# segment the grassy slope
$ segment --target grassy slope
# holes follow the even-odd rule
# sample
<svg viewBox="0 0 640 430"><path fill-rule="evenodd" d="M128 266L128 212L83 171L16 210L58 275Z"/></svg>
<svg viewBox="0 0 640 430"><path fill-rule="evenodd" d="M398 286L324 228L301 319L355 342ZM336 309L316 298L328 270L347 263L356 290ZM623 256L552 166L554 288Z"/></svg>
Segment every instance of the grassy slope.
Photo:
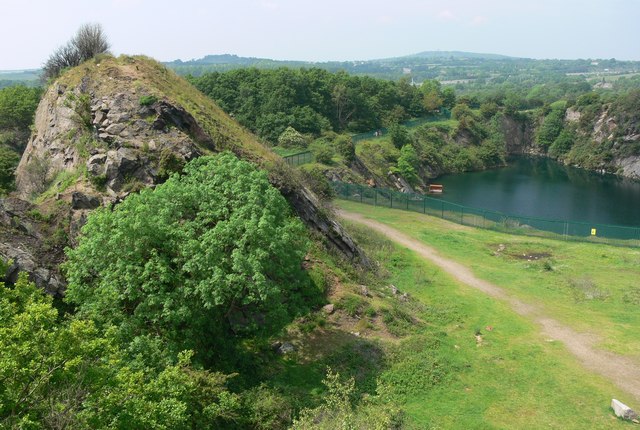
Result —
<svg viewBox="0 0 640 430"><path fill-rule="evenodd" d="M436 308L443 308L457 316L456 320L448 322L430 318L430 322L447 334L442 353L446 360L457 364L457 372L445 383L424 394L407 398L404 408L418 427L427 426L433 428L522 428L555 428L559 429L582 428L614 428L623 424L612 418L607 406L617 390L610 383L583 370L566 352L561 344L545 341L531 323L516 315L504 305L488 298L481 293L460 285L434 266L423 262L406 250L405 257L410 263L411 269L395 272L394 277L396 282L421 301ZM477 346L474 334L480 330L483 338L482 346ZM427 282L419 280L426 275Z"/></svg>
<svg viewBox="0 0 640 430"><path fill-rule="evenodd" d="M625 424L612 418L608 408L611 397L625 396L609 382L586 371L567 352L561 344L542 338L535 326L506 307L481 293L460 285L435 266L419 260L409 251L402 250L404 265L391 265L393 281L401 290L406 290L428 306L431 311L423 315L433 330L447 333L440 348L440 353L453 369L451 379L419 395L414 395L401 399L409 415L418 427L449 428L610 428ZM621 301L613 297L625 288L625 274L619 282L614 275L622 267L635 269L629 259L638 253L634 250L597 245L567 243L510 236L486 231L469 229L417 214L367 206L341 201L339 205L387 223L438 248L442 254L471 265L477 275L500 284L527 300L540 300L555 317L563 317L560 313L567 312L563 320L585 329L619 331L620 326L602 328L598 326L617 313ZM617 262L606 269L611 282L606 285L612 296L604 301L594 300L576 301L574 290L563 285L558 278L574 276L591 266L603 255ZM491 250L500 243L514 247L535 245L553 251L556 269L549 273L543 268L544 262L528 262L502 256L493 256ZM479 330L483 334L482 346L477 347L474 333ZM622 313L626 318L633 318L632 305ZM541 285L554 280L555 288ZM586 318L582 321L577 321L582 314Z"/></svg>
<svg viewBox="0 0 640 430"><path fill-rule="evenodd" d="M526 301L542 303L548 314L580 331L594 332L604 339L600 347L640 360L640 337L637 333L637 328L640 324L640 314L637 310L640 303L640 287L637 282L640 277L640 249L594 244L569 242L504 234L492 231L463 227L453 223L415 213L377 208L341 201L340 206L365 213L427 243L440 251L442 255L463 263L472 269L476 275L506 289ZM524 253L549 253L549 257L531 261L516 257ZM506 247L505 252L497 252L500 244Z"/></svg>

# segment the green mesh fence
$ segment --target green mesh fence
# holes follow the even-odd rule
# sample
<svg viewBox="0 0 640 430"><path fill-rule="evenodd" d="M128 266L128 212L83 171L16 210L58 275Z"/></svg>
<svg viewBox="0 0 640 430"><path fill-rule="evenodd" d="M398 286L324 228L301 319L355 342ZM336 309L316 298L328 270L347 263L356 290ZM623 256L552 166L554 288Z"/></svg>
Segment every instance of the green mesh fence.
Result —
<svg viewBox="0 0 640 430"><path fill-rule="evenodd" d="M418 194L403 193L387 189L373 188L356 184L349 184L337 181L331 183L338 197L344 199L372 205L412 211L427 214L465 225L516 234L593 242L598 242L629 246L640 246L640 227L633 227L548 219L504 214L499 212L469 207Z"/></svg>
<svg viewBox="0 0 640 430"><path fill-rule="evenodd" d="M296 166L308 163L313 161L313 154L309 151L302 152L283 157L286 163L292 166Z"/></svg>

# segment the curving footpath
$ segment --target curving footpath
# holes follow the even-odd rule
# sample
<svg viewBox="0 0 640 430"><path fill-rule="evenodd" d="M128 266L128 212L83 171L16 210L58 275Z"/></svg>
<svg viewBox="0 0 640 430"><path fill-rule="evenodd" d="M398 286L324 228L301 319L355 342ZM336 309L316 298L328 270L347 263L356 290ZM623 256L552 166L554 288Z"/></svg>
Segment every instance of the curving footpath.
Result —
<svg viewBox="0 0 640 430"><path fill-rule="evenodd" d="M634 396L636 401L640 401L640 366L632 360L614 353L601 350L595 347L599 339L594 335L578 332L556 320L544 314L540 307L522 301L507 294L505 290L493 284L478 278L466 267L452 260L440 256L436 250L415 239L410 237L387 225L367 218L360 214L339 210L338 215L344 219L365 225L382 234L393 241L414 251L426 259L432 262L461 282L485 293L490 296L504 301L510 305L515 312L532 320L541 326L542 333L550 338L563 342L568 350L588 369L610 380L621 389Z"/></svg>

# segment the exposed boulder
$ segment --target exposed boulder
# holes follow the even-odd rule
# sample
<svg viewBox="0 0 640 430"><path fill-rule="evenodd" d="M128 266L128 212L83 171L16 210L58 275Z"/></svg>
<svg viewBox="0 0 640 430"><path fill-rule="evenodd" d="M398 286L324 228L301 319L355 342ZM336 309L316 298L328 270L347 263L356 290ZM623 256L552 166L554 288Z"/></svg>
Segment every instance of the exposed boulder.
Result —
<svg viewBox="0 0 640 430"><path fill-rule="evenodd" d="M334 313L335 309L335 305L330 303L331 304L324 305L322 308L322 310L325 314L330 315Z"/></svg>
<svg viewBox="0 0 640 430"><path fill-rule="evenodd" d="M612 399L611 404L611 408L613 409L616 416L626 420L637 420L638 416L636 412L626 405L616 399Z"/></svg>
<svg viewBox="0 0 640 430"><path fill-rule="evenodd" d="M409 183L401 176L393 172L389 172L388 175L389 179L393 185L396 189L403 193L413 193L415 192Z"/></svg>
<svg viewBox="0 0 640 430"><path fill-rule="evenodd" d="M294 345L289 342L283 342L279 347L277 351L278 353L283 355L294 352L296 350L295 349Z"/></svg>
<svg viewBox="0 0 640 430"><path fill-rule="evenodd" d="M71 205L72 209L93 209L97 208L101 205L101 201L98 197L81 193L83 192L73 191L71 198Z"/></svg>
<svg viewBox="0 0 640 430"><path fill-rule="evenodd" d="M198 144L213 149L213 141L186 110L167 101L159 101L152 106L141 109L139 98L134 91L123 91L130 83L125 79L114 86L105 86L103 82L84 77L78 86L54 85L46 92L36 112L35 129L16 172L17 190L23 199L45 190L60 171L77 171L86 166L88 174L106 185L108 193L121 196L127 183L136 182L144 186L156 184L167 178L158 174L162 169L161 162L168 154L185 162L201 154Z"/></svg>

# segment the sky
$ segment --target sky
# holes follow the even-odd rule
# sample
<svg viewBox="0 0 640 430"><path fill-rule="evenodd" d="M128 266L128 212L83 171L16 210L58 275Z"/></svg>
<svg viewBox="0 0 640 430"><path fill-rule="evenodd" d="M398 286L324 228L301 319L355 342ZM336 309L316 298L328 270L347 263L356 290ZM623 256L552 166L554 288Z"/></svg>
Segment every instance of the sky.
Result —
<svg viewBox="0 0 640 430"><path fill-rule="evenodd" d="M449 50L499 54L531 58L615 58L619 60L640 60L640 0L298 0L101 0L0 0L0 70L39 68L54 50L71 38L79 26L88 22L101 24L108 36L114 54L144 54L162 61L195 59L210 54L228 54L286 60L327 61L362 60L395 57L424 51Z"/></svg>

